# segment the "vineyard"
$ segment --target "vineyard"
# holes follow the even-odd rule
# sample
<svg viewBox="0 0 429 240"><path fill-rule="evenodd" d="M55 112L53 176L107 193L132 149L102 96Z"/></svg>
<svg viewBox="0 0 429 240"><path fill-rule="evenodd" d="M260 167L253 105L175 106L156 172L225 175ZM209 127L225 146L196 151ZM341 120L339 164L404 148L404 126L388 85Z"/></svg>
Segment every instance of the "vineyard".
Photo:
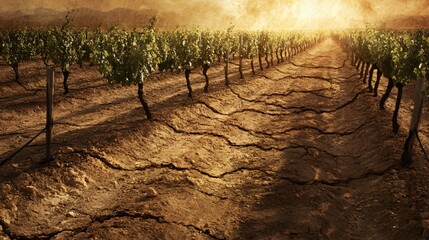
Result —
<svg viewBox="0 0 429 240"><path fill-rule="evenodd" d="M82 67L84 60L99 66L100 73L110 82L125 85L138 84L138 95L148 119L151 119L151 112L143 96L143 85L155 70L164 71L169 70L185 73L188 96L192 98L192 88L189 77L191 70L197 67L203 67L203 73L206 79L205 92L208 92L209 82L207 71L213 63L225 62L225 84L229 85L228 74L228 63L230 55L251 60L252 74L256 74L253 59L258 56L260 71L264 69L265 60L268 68L274 64L274 60L278 64L319 41L317 34L295 32L278 34L267 32L251 33L227 31L223 32L219 31L181 30L173 32L159 32L153 27L153 23L141 30L135 29L131 32L113 27L105 33L98 29L92 32L85 30L75 30L69 27L67 21L61 28L32 30L12 30L2 34L2 46L1 53L6 63L14 69L15 79L19 84L19 66L20 62L33 59L37 56L41 57L47 67L50 61L61 70L64 77L63 84L65 94L69 93L68 80L70 73L70 66L77 63ZM244 77L240 66L240 78Z"/></svg>
<svg viewBox="0 0 429 240"><path fill-rule="evenodd" d="M151 22L143 28L133 30L117 28L87 30L72 28L67 20L60 28L15 29L0 31L0 130L0 239L425 239L429 237L428 166L425 150L429 145L429 111L427 103L416 105L418 99L426 99L428 94L429 31L399 31L370 29L326 32L298 31L239 31L232 27L222 30L183 29L163 32ZM46 107L46 67L55 68L54 119L52 142L52 158L45 155Z"/></svg>

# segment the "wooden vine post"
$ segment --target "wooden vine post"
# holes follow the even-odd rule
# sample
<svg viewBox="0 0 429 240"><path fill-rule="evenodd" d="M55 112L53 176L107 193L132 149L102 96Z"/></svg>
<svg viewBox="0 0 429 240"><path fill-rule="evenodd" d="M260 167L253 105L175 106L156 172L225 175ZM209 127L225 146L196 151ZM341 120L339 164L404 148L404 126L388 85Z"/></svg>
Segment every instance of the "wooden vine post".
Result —
<svg viewBox="0 0 429 240"><path fill-rule="evenodd" d="M228 86L229 86L229 80L228 76L229 68L229 50L227 49L224 55L225 63L225 69L224 67L225 75L225 85Z"/></svg>
<svg viewBox="0 0 429 240"><path fill-rule="evenodd" d="M242 67L243 69L243 63L242 59L243 53L243 38L241 33L239 36L239 69L240 79L243 79L244 80L243 72Z"/></svg>
<svg viewBox="0 0 429 240"><path fill-rule="evenodd" d="M410 128L408 137L405 143L404 148L401 159L404 166L410 166L412 162L411 157L415 141L417 137L419 125L423 108L423 104L426 96L425 91L425 79L420 77L417 83L416 88L416 92L414 102L414 108L412 116Z"/></svg>
<svg viewBox="0 0 429 240"><path fill-rule="evenodd" d="M52 160L51 146L52 142L52 138L53 118L53 106L54 84L54 68L52 67L48 67L47 70L47 109L46 130L46 160L48 161Z"/></svg>

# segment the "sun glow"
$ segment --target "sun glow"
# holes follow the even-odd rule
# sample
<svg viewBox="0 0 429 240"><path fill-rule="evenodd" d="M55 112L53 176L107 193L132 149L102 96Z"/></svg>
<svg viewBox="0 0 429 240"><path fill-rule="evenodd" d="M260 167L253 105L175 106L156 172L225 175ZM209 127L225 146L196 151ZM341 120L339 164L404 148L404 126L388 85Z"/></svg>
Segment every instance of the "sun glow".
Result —
<svg viewBox="0 0 429 240"><path fill-rule="evenodd" d="M297 1L293 4L292 9L292 14L297 21L297 24L302 27L307 28L313 26L320 28L337 28L348 27L350 24L350 18L357 18L356 12L344 4L343 1L312 0L304 0L302 1Z"/></svg>
<svg viewBox="0 0 429 240"><path fill-rule="evenodd" d="M304 1L297 2L293 5L292 9L292 13L296 18L300 20L307 19L320 18L320 17L322 13L318 11L320 6L319 6L313 3L315 2L310 0L306 0Z"/></svg>
<svg viewBox="0 0 429 240"><path fill-rule="evenodd" d="M354 16L355 14L352 10L343 4L343 1L310 0L305 0L301 1L297 1L293 3L290 13L296 20L296 27L309 28L319 28L323 27L327 28L338 27L342 27L349 24L347 20L350 19L350 16Z"/></svg>
<svg viewBox="0 0 429 240"><path fill-rule="evenodd" d="M87 8L105 12L112 11L116 19L127 19L134 24L140 24L145 21L142 17L137 17L132 21L132 15L149 17L156 15L159 21L159 26L167 28L186 27L191 27L195 26L216 29L224 29L232 25L237 29L261 30L308 29L324 29L373 26L383 26L390 21L393 24L403 19L394 17L415 16L417 18L409 18L411 23L417 20L427 25L424 21L429 18L429 0L380 0L376 1L366 0L220 0L216 1L202 0L98 0L91 1L83 0L65 0L61 1L53 0L3 0L4 4L0 4L0 11L10 11L14 12L18 10L24 15L39 14L45 14L47 11L35 11L40 8L67 11L76 8L77 13L82 10L85 14ZM129 9L139 11L139 13L127 12L122 9ZM104 20L94 20L97 26Z"/></svg>
<svg viewBox="0 0 429 240"><path fill-rule="evenodd" d="M353 26L353 21L359 20L359 15L357 10L340 0L313 0L291 1L271 0L264 4L264 3L255 4L249 13L243 13L237 10L234 14L238 15L238 21L251 22L251 28L256 29L314 29L341 28Z"/></svg>

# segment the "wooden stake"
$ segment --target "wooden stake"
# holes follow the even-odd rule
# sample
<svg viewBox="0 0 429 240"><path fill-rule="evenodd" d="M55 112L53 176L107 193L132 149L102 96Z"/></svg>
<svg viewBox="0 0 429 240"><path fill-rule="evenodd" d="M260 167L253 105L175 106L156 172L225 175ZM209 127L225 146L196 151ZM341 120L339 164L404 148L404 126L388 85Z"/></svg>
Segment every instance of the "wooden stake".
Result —
<svg viewBox="0 0 429 240"><path fill-rule="evenodd" d="M224 68L225 72L225 85L228 86L229 86L229 80L228 76L229 66L229 50L226 50L225 55L225 70Z"/></svg>
<svg viewBox="0 0 429 240"><path fill-rule="evenodd" d="M425 98L425 78L420 78L417 82L416 88L416 92L414 102L414 108L412 116L409 134L404 146L404 150L402 156L402 164L405 166L410 166L412 161L411 158L415 140L417 136L420 121L423 110L423 105Z"/></svg>
<svg viewBox="0 0 429 240"><path fill-rule="evenodd" d="M242 69L243 63L242 64L243 60L242 62L243 49L242 51L243 40L242 36L240 33L239 40L239 69L240 79L242 79L244 80L244 78Z"/></svg>
<svg viewBox="0 0 429 240"><path fill-rule="evenodd" d="M46 160L48 161L52 160L51 146L52 142L52 138L53 118L53 106L54 84L54 68L52 67L48 67L47 70L47 110L46 131Z"/></svg>

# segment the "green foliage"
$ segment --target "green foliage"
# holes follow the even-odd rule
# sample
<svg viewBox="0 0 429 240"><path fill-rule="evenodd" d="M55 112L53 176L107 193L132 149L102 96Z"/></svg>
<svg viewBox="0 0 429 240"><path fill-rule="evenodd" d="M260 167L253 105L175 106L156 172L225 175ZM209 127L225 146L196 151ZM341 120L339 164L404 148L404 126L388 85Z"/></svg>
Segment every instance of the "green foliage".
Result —
<svg viewBox="0 0 429 240"><path fill-rule="evenodd" d="M174 69L178 71L190 70L196 67L204 65L212 65L216 60L228 61L227 54L239 53L239 38L242 37L242 57L251 59L259 53L263 55L308 43L314 40L317 35L298 32L274 33L265 31L259 32L235 32L230 28L224 31L202 31L198 29L177 30L172 32L164 31L159 31L154 27L155 19L145 29L129 31L113 28L105 32L98 29L92 31L72 29L69 25L70 19L66 16L66 22L61 28L39 29L30 31L26 29L14 30L2 32L0 36L0 53L8 64L16 64L24 60L30 60L37 54L41 55L46 65L49 59L64 72L69 72L71 65L88 60L99 65L99 71L111 82L126 84L141 83L151 75L159 63L163 63L167 65L165 69Z"/></svg>
<svg viewBox="0 0 429 240"><path fill-rule="evenodd" d="M406 85L420 77L428 78L428 65L429 47L428 32L423 31L409 32L398 32L369 29L365 31L344 32L339 34L338 38L342 46L349 50L358 54L364 61L377 65L386 77L392 78L395 83L399 83Z"/></svg>
<svg viewBox="0 0 429 240"><path fill-rule="evenodd" d="M210 65L214 63L216 55L215 48L215 33L210 31L203 31L202 33L201 31L200 51L200 62L203 66L205 64Z"/></svg>
<svg viewBox="0 0 429 240"><path fill-rule="evenodd" d="M269 44L270 38L269 33L265 31L260 31L262 32L259 32L257 41L258 53L262 55L269 53Z"/></svg>
<svg viewBox="0 0 429 240"><path fill-rule="evenodd" d="M230 55L239 53L239 32L237 32L227 31L226 37L224 44L226 43L227 44L226 48L227 46Z"/></svg>
<svg viewBox="0 0 429 240"><path fill-rule="evenodd" d="M421 44L417 44L417 39L409 34L399 35L394 43L394 47L392 53L392 59L394 67L393 70L393 79L395 82L399 82L405 85L412 81L414 79L418 79L415 73L415 69L417 69L420 63L419 60L419 48Z"/></svg>
<svg viewBox="0 0 429 240"><path fill-rule="evenodd" d="M149 77L156 67L159 62L158 49L156 41L155 31L153 29L135 30L131 32L114 28L112 28L102 37L97 54L97 61L99 65L99 70L110 83L120 83L124 85L143 83L145 79Z"/></svg>
<svg viewBox="0 0 429 240"><path fill-rule="evenodd" d="M5 35L6 34L0 31L0 56L3 56L4 48L3 44Z"/></svg>
<svg viewBox="0 0 429 240"><path fill-rule="evenodd" d="M258 45L258 38L257 40L258 35L256 33L248 32L244 32L242 33L243 41L243 57L246 58L250 59L257 55Z"/></svg>
<svg viewBox="0 0 429 240"><path fill-rule="evenodd" d="M165 62L170 60L174 57L171 45L171 42L173 38L173 35L168 32L157 32L156 37L156 43L158 50L157 54L160 60L160 62ZM173 66L169 66L167 67L171 67Z"/></svg>
<svg viewBox="0 0 429 240"><path fill-rule="evenodd" d="M51 60L53 61L54 65L60 67L63 72L68 72L71 65L77 62L78 58L78 54L76 48L75 42L76 40L76 36L72 29L71 29L66 26L60 29L56 28L52 30L48 37L48 46L50 54L49 55Z"/></svg>
<svg viewBox="0 0 429 240"><path fill-rule="evenodd" d="M50 51L48 41L50 35L52 34L50 29L41 29L37 30L37 53L41 56L44 63L46 65L48 64Z"/></svg>
<svg viewBox="0 0 429 240"><path fill-rule="evenodd" d="M73 31L74 38L73 41L73 48L75 49L76 55L76 62L81 63L85 60L89 60L89 53L90 49L89 44L87 37L87 31L83 29L79 30L77 30Z"/></svg>
<svg viewBox="0 0 429 240"><path fill-rule="evenodd" d="M419 47L418 48L417 58L418 60L418 67L414 69L414 72L418 78L424 78L429 81L429 32L425 31L418 31L416 34L416 42Z"/></svg>
<svg viewBox="0 0 429 240"><path fill-rule="evenodd" d="M6 31L2 35L2 43L1 49L3 60L10 66L14 65L18 65L20 62L33 59L37 52L37 40L35 32L27 29L15 29Z"/></svg>
<svg viewBox="0 0 429 240"><path fill-rule="evenodd" d="M104 34L101 30L101 29L98 28L93 31L89 32L88 33L88 38L86 42L87 44L87 49L90 63L98 63L98 59L99 53L102 48L102 43L104 38Z"/></svg>
<svg viewBox="0 0 429 240"><path fill-rule="evenodd" d="M201 35L199 30L179 30L175 31L171 40L171 46L173 54L174 62L174 66L173 64L174 69L178 71L182 71L187 69L191 69L197 66L199 62L201 53L200 44L201 39Z"/></svg>
<svg viewBox="0 0 429 240"><path fill-rule="evenodd" d="M227 36L226 32L218 31L215 33L214 40L214 47L215 53L220 61L220 59L223 59L224 61L225 54L228 48L229 47L224 44L225 42L224 38L225 40L227 37Z"/></svg>

